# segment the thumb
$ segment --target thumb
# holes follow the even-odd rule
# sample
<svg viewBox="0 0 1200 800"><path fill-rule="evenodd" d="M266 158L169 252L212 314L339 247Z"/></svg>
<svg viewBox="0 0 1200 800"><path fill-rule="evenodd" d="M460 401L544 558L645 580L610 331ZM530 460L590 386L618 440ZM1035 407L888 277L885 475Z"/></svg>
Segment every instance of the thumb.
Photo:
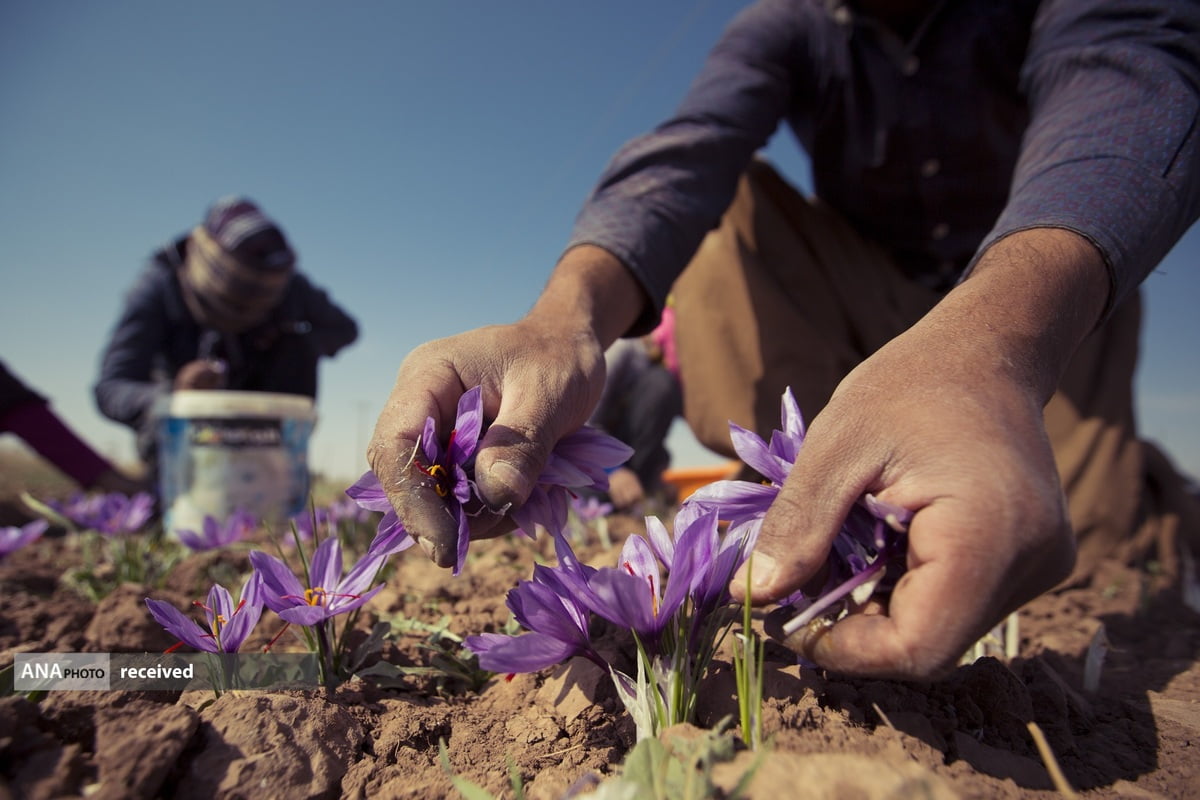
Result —
<svg viewBox="0 0 1200 800"><path fill-rule="evenodd" d="M510 389L503 394L497 415L480 441L476 454L475 476L478 489L487 504L496 512L510 505L520 506L529 498L558 441L572 429L571 421L561 405L547 403L545 396L518 389Z"/></svg>
<svg viewBox="0 0 1200 800"><path fill-rule="evenodd" d="M866 490L876 471L856 471L852 465L867 462L851 458L849 449L838 435L824 435L818 419L814 421L783 486L767 511L754 550L750 601L755 604L771 602L797 591L818 574L827 560L830 549L853 504ZM730 590L735 600L745 601L747 564L743 564L732 580Z"/></svg>

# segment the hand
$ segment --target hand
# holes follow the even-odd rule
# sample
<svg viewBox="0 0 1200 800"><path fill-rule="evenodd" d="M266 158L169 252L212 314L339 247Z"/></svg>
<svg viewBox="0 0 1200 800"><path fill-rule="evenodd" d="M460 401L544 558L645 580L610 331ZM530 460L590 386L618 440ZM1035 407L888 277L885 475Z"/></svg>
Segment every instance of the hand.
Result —
<svg viewBox="0 0 1200 800"><path fill-rule="evenodd" d="M174 379L173 386L175 390L208 390L221 389L226 385L227 371L225 362L217 359L198 359L187 363L179 370Z"/></svg>
<svg viewBox="0 0 1200 800"><path fill-rule="evenodd" d="M866 492L916 512L909 530L908 569L884 604L872 603L831 626L801 629L784 643L825 668L851 674L926 680L949 672L966 649L1003 617L1069 575L1074 559L1074 546L1052 452L1042 423L1042 409L1070 353L1099 317L1107 288L1102 261L1089 244L1059 230L1039 245L1049 250L1057 275L1019 248L1030 241L1019 233L993 247L992 258L920 322L851 371L813 422L792 472L764 521L754 558L754 602L774 600L804 586L822 567L839 526L854 501ZM744 596L745 577L739 574L730 585L735 598Z"/></svg>
<svg viewBox="0 0 1200 800"><path fill-rule="evenodd" d="M626 467L620 467L609 476L609 495L615 508L623 511L631 508L645 498L644 488L637 475L633 470Z"/></svg>
<svg viewBox="0 0 1200 800"><path fill-rule="evenodd" d="M482 385L483 415L489 426L476 451L475 480L485 503L496 512L524 503L556 442L585 423L599 399L604 383L603 349L629 326L646 301L634 279L616 259L600 249L583 245L567 252L532 311L517 323L475 330L419 346L404 361L390 396L378 420L366 457L406 528L440 567L452 566L456 555L457 530L441 499L410 462L427 417L434 417L443 444L454 422L457 402L465 390ZM471 519L471 538L486 538L512 529L512 522L500 513L481 513Z"/></svg>

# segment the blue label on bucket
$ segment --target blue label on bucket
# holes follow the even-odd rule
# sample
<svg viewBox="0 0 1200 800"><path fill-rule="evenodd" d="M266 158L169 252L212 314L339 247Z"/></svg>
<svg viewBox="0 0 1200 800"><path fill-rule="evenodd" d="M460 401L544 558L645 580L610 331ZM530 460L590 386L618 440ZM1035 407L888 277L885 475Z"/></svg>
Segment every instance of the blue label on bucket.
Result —
<svg viewBox="0 0 1200 800"><path fill-rule="evenodd" d="M191 445L235 448L244 447L272 447L280 445L282 439L281 420L192 419L188 433Z"/></svg>

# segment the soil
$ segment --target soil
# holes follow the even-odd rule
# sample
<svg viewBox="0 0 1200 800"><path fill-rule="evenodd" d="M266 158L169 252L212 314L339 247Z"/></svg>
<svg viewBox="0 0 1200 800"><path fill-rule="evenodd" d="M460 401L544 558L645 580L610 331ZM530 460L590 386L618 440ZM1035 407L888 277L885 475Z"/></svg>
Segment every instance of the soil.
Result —
<svg viewBox="0 0 1200 800"><path fill-rule="evenodd" d="M1071 788L1086 798L1200 798L1200 616L1181 601L1181 589L1153 567L1111 563L1092 584L1046 595L1020 611L1020 654L1009 662L984 657L935 685L850 679L798 666L785 650L768 647L763 756L745 750L713 770L714 796L726 796L746 769L753 769L748 797L882 797L1042 798L1060 795L1026 725L1035 721ZM607 674L579 659L540 673L492 678L477 690L438 671L383 680L352 679L332 690L277 690L212 693L128 692L49 692L36 701L10 693L0 698L0 798L140 797L437 798L457 795L438 754L443 741L453 774L509 798L515 773L529 798L563 798L617 774L635 742L634 725L619 703ZM65 585L61 576L82 558L75 535L44 538L0 562L0 667L9 666L18 651L160 652L175 642L147 614L142 600L149 595L187 609L214 581L245 568L245 551L191 556L175 568L162 589L126 583L96 604ZM459 636L503 629L509 617L504 594L550 552L545 541L507 538L473 544L469 562L457 579L431 565L416 548L399 556L383 590L358 619L364 635L376 621L417 621L394 627L380 656L388 665L429 666L438 655L429 632L443 626ZM696 728L670 730L662 738L676 746L736 713L731 667L723 653L703 689ZM1085 655L1102 628L1109 644L1097 691L1084 690ZM578 549L592 564L610 563L616 553L593 540ZM608 520L615 546L640 524L631 517ZM267 612L256 636L273 636L281 622ZM601 633L615 652L625 644L616 632Z"/></svg>

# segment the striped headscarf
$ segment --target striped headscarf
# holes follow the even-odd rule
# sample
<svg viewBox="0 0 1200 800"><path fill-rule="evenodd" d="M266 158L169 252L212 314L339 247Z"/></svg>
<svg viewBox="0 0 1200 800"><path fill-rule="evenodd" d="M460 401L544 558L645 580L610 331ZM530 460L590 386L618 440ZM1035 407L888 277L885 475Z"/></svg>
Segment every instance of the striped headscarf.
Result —
<svg viewBox="0 0 1200 800"><path fill-rule="evenodd" d="M221 331L235 333L243 331L263 320L280 300L294 271L295 257L282 232L253 202L241 197L229 197L218 201L209 210L204 223L193 230L189 237L186 257L179 274L185 302L198 323Z"/></svg>

